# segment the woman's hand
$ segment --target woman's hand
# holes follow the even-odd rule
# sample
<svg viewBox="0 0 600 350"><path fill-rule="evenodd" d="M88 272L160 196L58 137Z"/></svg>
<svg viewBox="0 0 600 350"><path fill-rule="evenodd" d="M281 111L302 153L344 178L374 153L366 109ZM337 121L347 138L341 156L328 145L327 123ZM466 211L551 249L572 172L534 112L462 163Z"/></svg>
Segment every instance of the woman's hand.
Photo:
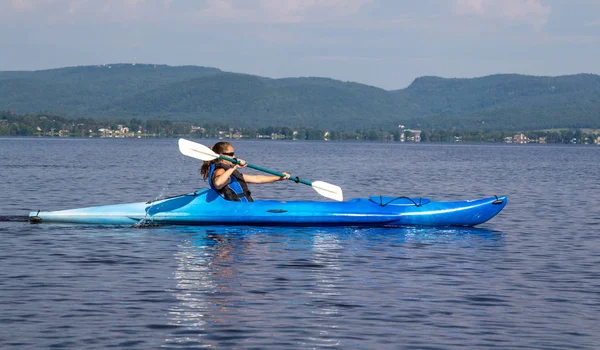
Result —
<svg viewBox="0 0 600 350"><path fill-rule="evenodd" d="M284 177L280 177L279 180L279 181L286 180L290 178L290 174L286 172L281 172L285 175Z"/></svg>
<svg viewBox="0 0 600 350"><path fill-rule="evenodd" d="M248 167L247 166L247 164L245 160L241 159L238 158L237 160L238 162L234 165L235 169L242 168Z"/></svg>

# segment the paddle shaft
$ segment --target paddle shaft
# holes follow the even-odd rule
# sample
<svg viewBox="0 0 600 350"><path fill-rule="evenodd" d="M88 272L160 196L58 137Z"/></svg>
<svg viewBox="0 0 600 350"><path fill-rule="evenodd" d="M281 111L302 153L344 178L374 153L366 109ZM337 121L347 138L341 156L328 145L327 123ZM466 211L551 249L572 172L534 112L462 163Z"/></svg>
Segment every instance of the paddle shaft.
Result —
<svg viewBox="0 0 600 350"><path fill-rule="evenodd" d="M267 169L259 166L248 163L246 163L246 166L250 168L254 169L280 177L285 177L285 174ZM314 185L312 183L312 182L300 179L297 177L291 177L287 180L289 180L293 181L297 183L301 183L310 186ZM240 164L239 160L235 158L231 158L226 156L220 155L219 158L222 159L229 161L235 164Z"/></svg>

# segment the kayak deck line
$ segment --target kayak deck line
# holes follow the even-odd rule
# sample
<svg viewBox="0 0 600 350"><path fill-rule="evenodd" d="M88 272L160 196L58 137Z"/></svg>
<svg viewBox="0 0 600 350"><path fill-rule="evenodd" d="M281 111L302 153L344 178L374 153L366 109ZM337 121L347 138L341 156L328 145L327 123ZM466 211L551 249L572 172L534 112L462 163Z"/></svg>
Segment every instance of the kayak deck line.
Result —
<svg viewBox="0 0 600 350"><path fill-rule="evenodd" d="M419 198L419 203L417 203L414 199L409 197L403 196L396 197L390 200L385 203L383 203L383 199L386 198L391 198L393 197L389 197L379 196L380 201L378 203L372 199L377 197L375 196L371 196L373 197L369 197L369 200L375 203L376 203L383 207L388 205L397 200L405 199L408 200L414 205L418 207L428 203L430 202L427 198L425 203L422 202L424 198L420 197ZM396 205L411 205L407 203L408 204L393 204Z"/></svg>
<svg viewBox="0 0 600 350"><path fill-rule="evenodd" d="M156 199L145 202L147 204L151 204L157 202L163 201L169 199L171 199L184 196L197 196L199 190L193 192L177 195L167 197L163 198Z"/></svg>

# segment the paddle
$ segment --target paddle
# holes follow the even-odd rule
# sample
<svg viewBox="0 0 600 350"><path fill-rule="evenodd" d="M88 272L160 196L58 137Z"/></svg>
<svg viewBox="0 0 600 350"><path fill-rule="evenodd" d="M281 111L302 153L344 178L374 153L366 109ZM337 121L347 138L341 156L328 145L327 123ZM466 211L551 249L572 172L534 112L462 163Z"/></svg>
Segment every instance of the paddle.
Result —
<svg viewBox="0 0 600 350"><path fill-rule="evenodd" d="M178 143L180 152L184 155L204 161L208 161L219 158L229 161L235 164L240 164L237 159L217 154L207 147L201 144L197 143L181 138ZM342 189L338 186L321 181L316 181L312 182L300 179L297 177L290 177L289 180L311 186L316 192L325 197L338 201L343 201L343 196ZM252 164L246 163L248 167L280 177L286 176L282 173L263 168Z"/></svg>

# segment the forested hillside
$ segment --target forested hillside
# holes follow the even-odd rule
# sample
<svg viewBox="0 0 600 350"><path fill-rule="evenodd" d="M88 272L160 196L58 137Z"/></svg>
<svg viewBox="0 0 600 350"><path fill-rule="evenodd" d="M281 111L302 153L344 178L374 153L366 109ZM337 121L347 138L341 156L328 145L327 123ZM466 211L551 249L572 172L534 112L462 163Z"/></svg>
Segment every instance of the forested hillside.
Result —
<svg viewBox="0 0 600 350"><path fill-rule="evenodd" d="M561 127L577 128L591 126L595 127L600 124L600 76L588 74L554 77L537 77L514 75L494 75L480 78L466 79L447 79L436 77L424 77L416 79L407 89L392 91L401 105L413 115L421 116L432 124L445 128L454 126L465 128L484 122L491 128L516 130L517 129L539 129Z"/></svg>
<svg viewBox="0 0 600 350"><path fill-rule="evenodd" d="M18 113L32 113L44 111L72 116L93 116L94 111L121 99L175 82L180 82L195 78L218 74L220 70L213 68L191 66L173 67L162 65L147 65L113 64L111 65L72 67L29 72L0 72L0 110L8 110Z"/></svg>
<svg viewBox="0 0 600 350"><path fill-rule="evenodd" d="M112 65L74 67L28 72L0 72L0 110L21 114L45 112L72 117L86 117L108 119L136 118L141 119L161 118L202 124L212 122L225 123L240 127L288 126L343 130L392 127L403 124L410 128L525 130L556 128L600 128L600 76L589 74L554 77L538 77L509 74L467 79L450 79L435 77L419 77L406 89L389 91L366 85L323 78L295 78L273 79L249 75L224 72L215 68L190 66L176 67L153 65L111 64Z"/></svg>

